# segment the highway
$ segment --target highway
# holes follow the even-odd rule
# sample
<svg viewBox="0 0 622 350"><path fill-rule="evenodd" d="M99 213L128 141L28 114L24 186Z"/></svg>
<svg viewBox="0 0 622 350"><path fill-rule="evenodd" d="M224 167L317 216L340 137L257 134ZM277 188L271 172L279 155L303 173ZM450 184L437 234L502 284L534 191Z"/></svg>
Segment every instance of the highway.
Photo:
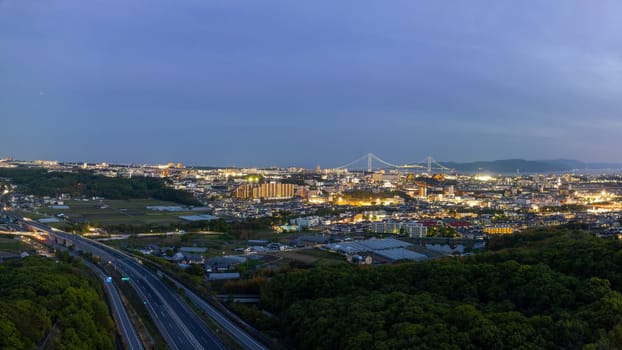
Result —
<svg viewBox="0 0 622 350"><path fill-rule="evenodd" d="M169 277L178 287L184 288L186 296L197 306L205 312L220 326L227 330L237 341L247 349L258 350L268 349L260 343L240 327L226 317L218 310L194 293L178 282Z"/></svg>
<svg viewBox="0 0 622 350"><path fill-rule="evenodd" d="M77 249L91 253L115 264L117 270L123 273L142 298L156 325L171 349L177 350L194 349L227 349L213 331L211 331L194 311L152 271L146 268L133 258L127 255L101 243L84 238L80 236L58 231L35 221L19 220L24 224L48 233L51 239L55 239L59 243L71 242Z"/></svg>
<svg viewBox="0 0 622 350"><path fill-rule="evenodd" d="M120 332L125 339L125 343L128 350L140 350L144 349L142 342L135 329L128 315L119 293L113 282L108 283L104 282L104 284L110 298L111 305L115 314L115 318ZM89 267L104 281L107 276L102 269L95 265L85 262L85 264Z"/></svg>

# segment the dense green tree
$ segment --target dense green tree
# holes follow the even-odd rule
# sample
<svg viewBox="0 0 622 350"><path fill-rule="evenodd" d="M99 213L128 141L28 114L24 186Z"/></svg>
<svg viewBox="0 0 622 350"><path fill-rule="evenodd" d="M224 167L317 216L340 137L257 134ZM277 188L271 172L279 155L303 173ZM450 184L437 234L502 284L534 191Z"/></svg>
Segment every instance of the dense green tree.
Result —
<svg viewBox="0 0 622 350"><path fill-rule="evenodd" d="M13 183L17 185L19 190L25 193L41 196L58 196L64 193L74 196L101 197L109 199L139 199L150 198L175 202L188 205L201 205L191 193L167 187L167 179L147 177L126 178L122 177L108 177L100 175L96 175L89 171L81 170L73 172L50 172L44 169L34 168L0 168L0 177L10 178Z"/></svg>
<svg viewBox="0 0 622 350"><path fill-rule="evenodd" d="M302 349L344 349L367 348L404 349L581 349L609 349L622 347L622 242L599 239L585 233L564 229L541 230L491 241L492 251L461 258L451 258L422 262L373 267L346 265L316 267L305 270L293 268L277 273L261 287L262 306L276 315L278 323L261 322L263 326L279 333L289 345Z"/></svg>
<svg viewBox="0 0 622 350"><path fill-rule="evenodd" d="M205 271L202 264L191 264L186 270L186 272L192 275L199 276L203 276L205 273Z"/></svg>
<svg viewBox="0 0 622 350"><path fill-rule="evenodd" d="M41 257L29 257L25 259L6 262L0 265L0 321L0 349L27 349L36 348L43 340L55 325L61 333L53 341L57 349L114 349L114 326L105 303L100 284L79 261L67 258L58 263Z"/></svg>

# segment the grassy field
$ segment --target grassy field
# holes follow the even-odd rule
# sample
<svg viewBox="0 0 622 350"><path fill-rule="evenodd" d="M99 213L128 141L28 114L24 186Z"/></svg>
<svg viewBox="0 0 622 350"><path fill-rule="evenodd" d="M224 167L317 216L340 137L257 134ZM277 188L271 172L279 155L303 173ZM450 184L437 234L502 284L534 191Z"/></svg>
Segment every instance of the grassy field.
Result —
<svg viewBox="0 0 622 350"><path fill-rule="evenodd" d="M304 249L293 251L284 252L280 252L275 254L284 258L301 262L307 264L325 265L340 264L345 262L345 258L338 254L313 248L309 249Z"/></svg>
<svg viewBox="0 0 622 350"><path fill-rule="evenodd" d="M65 202L69 209L57 209L47 208L41 209L40 213L36 214L25 213L25 216L35 219L54 216L61 213L78 222L85 222L114 225L119 224L141 225L158 224L174 224L184 222L177 216L190 215L197 215L202 213L194 211L166 212L149 210L146 206L180 206L176 203L153 200L90 200L86 201L74 200L70 200Z"/></svg>
<svg viewBox="0 0 622 350"><path fill-rule="evenodd" d="M24 250L24 249L26 245L23 243L15 239L5 238L0 238L0 251L10 252L14 252L19 253Z"/></svg>
<svg viewBox="0 0 622 350"><path fill-rule="evenodd" d="M18 214L24 216L22 217L27 217L31 219L36 220L43 218L48 217L47 215L29 212L18 210L14 211Z"/></svg>
<svg viewBox="0 0 622 350"><path fill-rule="evenodd" d="M125 247L134 249L138 249L150 245L157 245L160 247L180 247L184 246L191 247L195 246L209 248L202 255L206 257L219 256L226 254L234 254L234 249L240 246L230 240L225 240L222 234L187 233L183 235L161 235L141 237L135 237L119 240L108 240L104 242L110 246L119 247Z"/></svg>

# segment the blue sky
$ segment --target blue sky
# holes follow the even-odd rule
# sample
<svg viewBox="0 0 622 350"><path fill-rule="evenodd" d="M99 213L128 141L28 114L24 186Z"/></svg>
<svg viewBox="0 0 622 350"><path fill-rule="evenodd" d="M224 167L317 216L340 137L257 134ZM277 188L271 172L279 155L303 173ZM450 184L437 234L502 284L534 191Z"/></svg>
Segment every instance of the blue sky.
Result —
<svg viewBox="0 0 622 350"><path fill-rule="evenodd" d="M538 159L569 158L591 161L622 161L618 151L622 145L622 1L385 1L87 0L0 0L0 155L28 159L154 163L180 161L187 164L255 166L288 165L328 167L342 165L370 151L393 163L417 162L430 155L439 160L465 161L516 158Z"/></svg>

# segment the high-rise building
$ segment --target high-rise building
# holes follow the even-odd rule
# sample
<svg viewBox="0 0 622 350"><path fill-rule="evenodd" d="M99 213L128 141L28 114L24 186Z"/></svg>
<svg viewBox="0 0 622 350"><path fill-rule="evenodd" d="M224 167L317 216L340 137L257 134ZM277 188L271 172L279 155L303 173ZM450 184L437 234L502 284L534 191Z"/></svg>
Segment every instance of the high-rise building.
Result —
<svg viewBox="0 0 622 350"><path fill-rule="evenodd" d="M516 230L510 225L492 225L494 226L483 227L483 232L487 234L511 234Z"/></svg>
<svg viewBox="0 0 622 350"><path fill-rule="evenodd" d="M252 191L253 185L251 184L242 184L234 190L233 195L235 197L241 199L247 199L252 198Z"/></svg>
<svg viewBox="0 0 622 350"><path fill-rule="evenodd" d="M452 185L448 185L450 186L445 186L443 190L443 194L449 196L453 196L454 194L454 186Z"/></svg>
<svg viewBox="0 0 622 350"><path fill-rule="evenodd" d="M268 183L256 184L244 184L238 187L233 193L234 197L242 199L285 199L294 197L295 193L295 185L291 184L285 184L273 182Z"/></svg>

